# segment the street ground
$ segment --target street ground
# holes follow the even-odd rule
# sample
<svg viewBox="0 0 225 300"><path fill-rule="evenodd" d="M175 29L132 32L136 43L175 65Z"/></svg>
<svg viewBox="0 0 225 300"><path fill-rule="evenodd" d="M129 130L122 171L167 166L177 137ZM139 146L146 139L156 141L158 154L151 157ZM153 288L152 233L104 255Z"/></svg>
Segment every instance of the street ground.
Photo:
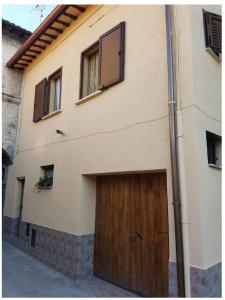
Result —
<svg viewBox="0 0 225 300"><path fill-rule="evenodd" d="M2 247L2 267L3 271L2 278L2 296L5 297L138 297L137 295L113 285L93 276L91 276L84 280L74 281L70 279L53 269L45 265L8 243L3 242Z"/></svg>

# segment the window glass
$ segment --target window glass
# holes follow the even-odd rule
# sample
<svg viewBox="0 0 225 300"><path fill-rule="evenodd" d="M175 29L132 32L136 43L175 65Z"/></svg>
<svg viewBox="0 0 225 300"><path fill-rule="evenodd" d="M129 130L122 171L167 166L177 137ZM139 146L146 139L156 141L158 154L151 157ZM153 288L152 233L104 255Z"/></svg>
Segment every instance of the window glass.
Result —
<svg viewBox="0 0 225 300"><path fill-rule="evenodd" d="M98 50L97 50L88 57L88 68L89 66L88 73L88 94L90 94L94 92L98 89L98 59L99 55Z"/></svg>
<svg viewBox="0 0 225 300"><path fill-rule="evenodd" d="M83 73L82 82L82 93L81 98L85 97L93 93L99 89L99 56L98 43L95 44L95 45L91 47L82 54L82 75Z"/></svg>
<svg viewBox="0 0 225 300"><path fill-rule="evenodd" d="M60 105L61 91L61 77L60 76L50 79L50 87L49 104L49 113L53 112L60 109Z"/></svg>
<svg viewBox="0 0 225 300"><path fill-rule="evenodd" d="M55 110L59 110L60 108L60 103L61 87L61 80L62 79L58 78L55 81Z"/></svg>
<svg viewBox="0 0 225 300"><path fill-rule="evenodd" d="M44 167L45 176L52 177L53 177L53 167L46 167L45 169Z"/></svg>

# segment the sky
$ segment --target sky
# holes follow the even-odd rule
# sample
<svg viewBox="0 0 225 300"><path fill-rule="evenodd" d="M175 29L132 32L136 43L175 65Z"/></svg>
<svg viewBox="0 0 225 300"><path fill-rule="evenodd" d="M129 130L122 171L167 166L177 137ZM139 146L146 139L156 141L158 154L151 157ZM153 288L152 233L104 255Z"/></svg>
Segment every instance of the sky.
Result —
<svg viewBox="0 0 225 300"><path fill-rule="evenodd" d="M22 5L2 5L2 18L22 27L32 32L40 25L40 11L35 10L35 5L24 5L20 4ZM43 8L44 6L42 22L56 6L57 5L42 5Z"/></svg>

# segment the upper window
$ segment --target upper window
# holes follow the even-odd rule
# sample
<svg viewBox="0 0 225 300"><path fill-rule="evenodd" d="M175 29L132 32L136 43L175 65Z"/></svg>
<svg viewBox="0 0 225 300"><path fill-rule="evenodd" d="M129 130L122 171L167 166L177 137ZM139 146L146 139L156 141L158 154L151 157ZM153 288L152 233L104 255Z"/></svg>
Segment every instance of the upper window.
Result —
<svg viewBox="0 0 225 300"><path fill-rule="evenodd" d="M221 168L222 164L222 147L221 143L222 139L221 136L219 136L213 133L206 131L207 147L208 160L208 164L211 166L215 166Z"/></svg>
<svg viewBox="0 0 225 300"><path fill-rule="evenodd" d="M60 68L60 69L53 73L48 79L44 78L40 83L36 85L35 90L34 112L33 117L33 121L36 122L43 118L43 117L52 113L56 111L59 111L61 107L61 94L62 72L62 68Z"/></svg>
<svg viewBox="0 0 225 300"><path fill-rule="evenodd" d="M48 113L51 113L55 111L60 109L61 93L61 70L58 71L49 77L49 97L48 95L49 100L48 103L49 101Z"/></svg>
<svg viewBox="0 0 225 300"><path fill-rule="evenodd" d="M219 15L212 13L203 10L204 31L205 37L205 46L206 48L211 50L213 54L214 54L219 57L219 56L222 52L221 42L222 38L222 19L221 15Z"/></svg>
<svg viewBox="0 0 225 300"><path fill-rule="evenodd" d="M124 80L124 55L125 33L125 22L122 22L102 35L96 43L84 51L81 55L81 70L80 93L80 98L83 98L91 94L92 94L98 90L102 90L107 88Z"/></svg>
<svg viewBox="0 0 225 300"><path fill-rule="evenodd" d="M86 97L88 95L93 93L99 89L99 77L98 73L99 59L99 43L97 42L96 44L92 46L82 53L82 82L82 97Z"/></svg>

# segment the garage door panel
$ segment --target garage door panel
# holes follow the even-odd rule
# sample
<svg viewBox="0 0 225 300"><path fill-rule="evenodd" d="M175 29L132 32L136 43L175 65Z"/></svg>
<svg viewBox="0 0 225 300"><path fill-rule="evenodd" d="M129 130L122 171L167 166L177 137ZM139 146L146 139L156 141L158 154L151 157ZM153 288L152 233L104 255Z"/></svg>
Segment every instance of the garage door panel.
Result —
<svg viewBox="0 0 225 300"><path fill-rule="evenodd" d="M106 194L105 196L104 181L103 183L104 179L103 177L98 177L97 180L97 189L96 189L98 196L98 201L96 201L96 218L95 237L96 235L95 242L95 259L94 257L95 262L94 267L95 267L94 272L100 276L100 277L104 276L105 273L106 275L107 267L107 262L109 258L107 256L107 252L108 254L107 248L108 246L106 236L107 238L107 234L106 232L107 226L105 226L106 219L107 203L105 200ZM102 253L101 249L104 249L105 254L103 256Z"/></svg>
<svg viewBox="0 0 225 300"><path fill-rule="evenodd" d="M157 297L168 296L168 218L167 205L166 174L162 173L154 174L140 174L109 176L102 176L97 179L96 223L95 251L94 264L94 271L97 276L144 296Z"/></svg>
<svg viewBox="0 0 225 300"><path fill-rule="evenodd" d="M104 278L109 281L116 283L129 289L129 256L127 252L129 251L129 236L128 232L129 228L128 198L129 186L129 176L103 176L99 181L99 190L97 187L98 205L96 202L96 209L102 209L102 212L96 214L96 218L101 217L102 221L96 220L96 228L94 268L94 273L100 277ZM100 262L103 261L103 268L101 268Z"/></svg>
<svg viewBox="0 0 225 300"><path fill-rule="evenodd" d="M129 271L130 273L129 264L129 226L130 228L129 219L129 176L114 176L116 179L116 190L117 192L115 196L117 200L115 204L116 209L115 214L115 244L116 262L114 272L114 282L118 281L121 286L124 286L129 289Z"/></svg>
<svg viewBox="0 0 225 300"><path fill-rule="evenodd" d="M132 234L134 234L134 237L131 241L131 279L131 290L143 295L147 295L148 283L148 263L147 234L147 218L145 188L145 183L144 179L146 175L142 174L143 175L134 175L130 176L130 201L131 211L130 216L133 220L132 225Z"/></svg>
<svg viewBox="0 0 225 300"><path fill-rule="evenodd" d="M168 218L167 197L167 191L166 180L166 176L160 176L160 199L161 219L161 231L159 235L159 236L161 240L161 250L162 248L161 257L161 263L162 273L161 277L163 278L167 278L169 270L168 271L169 251L169 231ZM161 281L162 283L162 295L168 295L168 282L166 281Z"/></svg>
<svg viewBox="0 0 225 300"><path fill-rule="evenodd" d="M155 239L156 239L155 234L155 218L157 217L154 212L154 194L153 190L154 182L154 175L148 174L147 179L145 182L146 207L147 215L147 238L148 260L148 274L149 274L148 278L149 290L148 292L152 294L148 296L155 296L156 293L156 276L157 271L155 263L156 250ZM151 278L155 278L153 281Z"/></svg>

